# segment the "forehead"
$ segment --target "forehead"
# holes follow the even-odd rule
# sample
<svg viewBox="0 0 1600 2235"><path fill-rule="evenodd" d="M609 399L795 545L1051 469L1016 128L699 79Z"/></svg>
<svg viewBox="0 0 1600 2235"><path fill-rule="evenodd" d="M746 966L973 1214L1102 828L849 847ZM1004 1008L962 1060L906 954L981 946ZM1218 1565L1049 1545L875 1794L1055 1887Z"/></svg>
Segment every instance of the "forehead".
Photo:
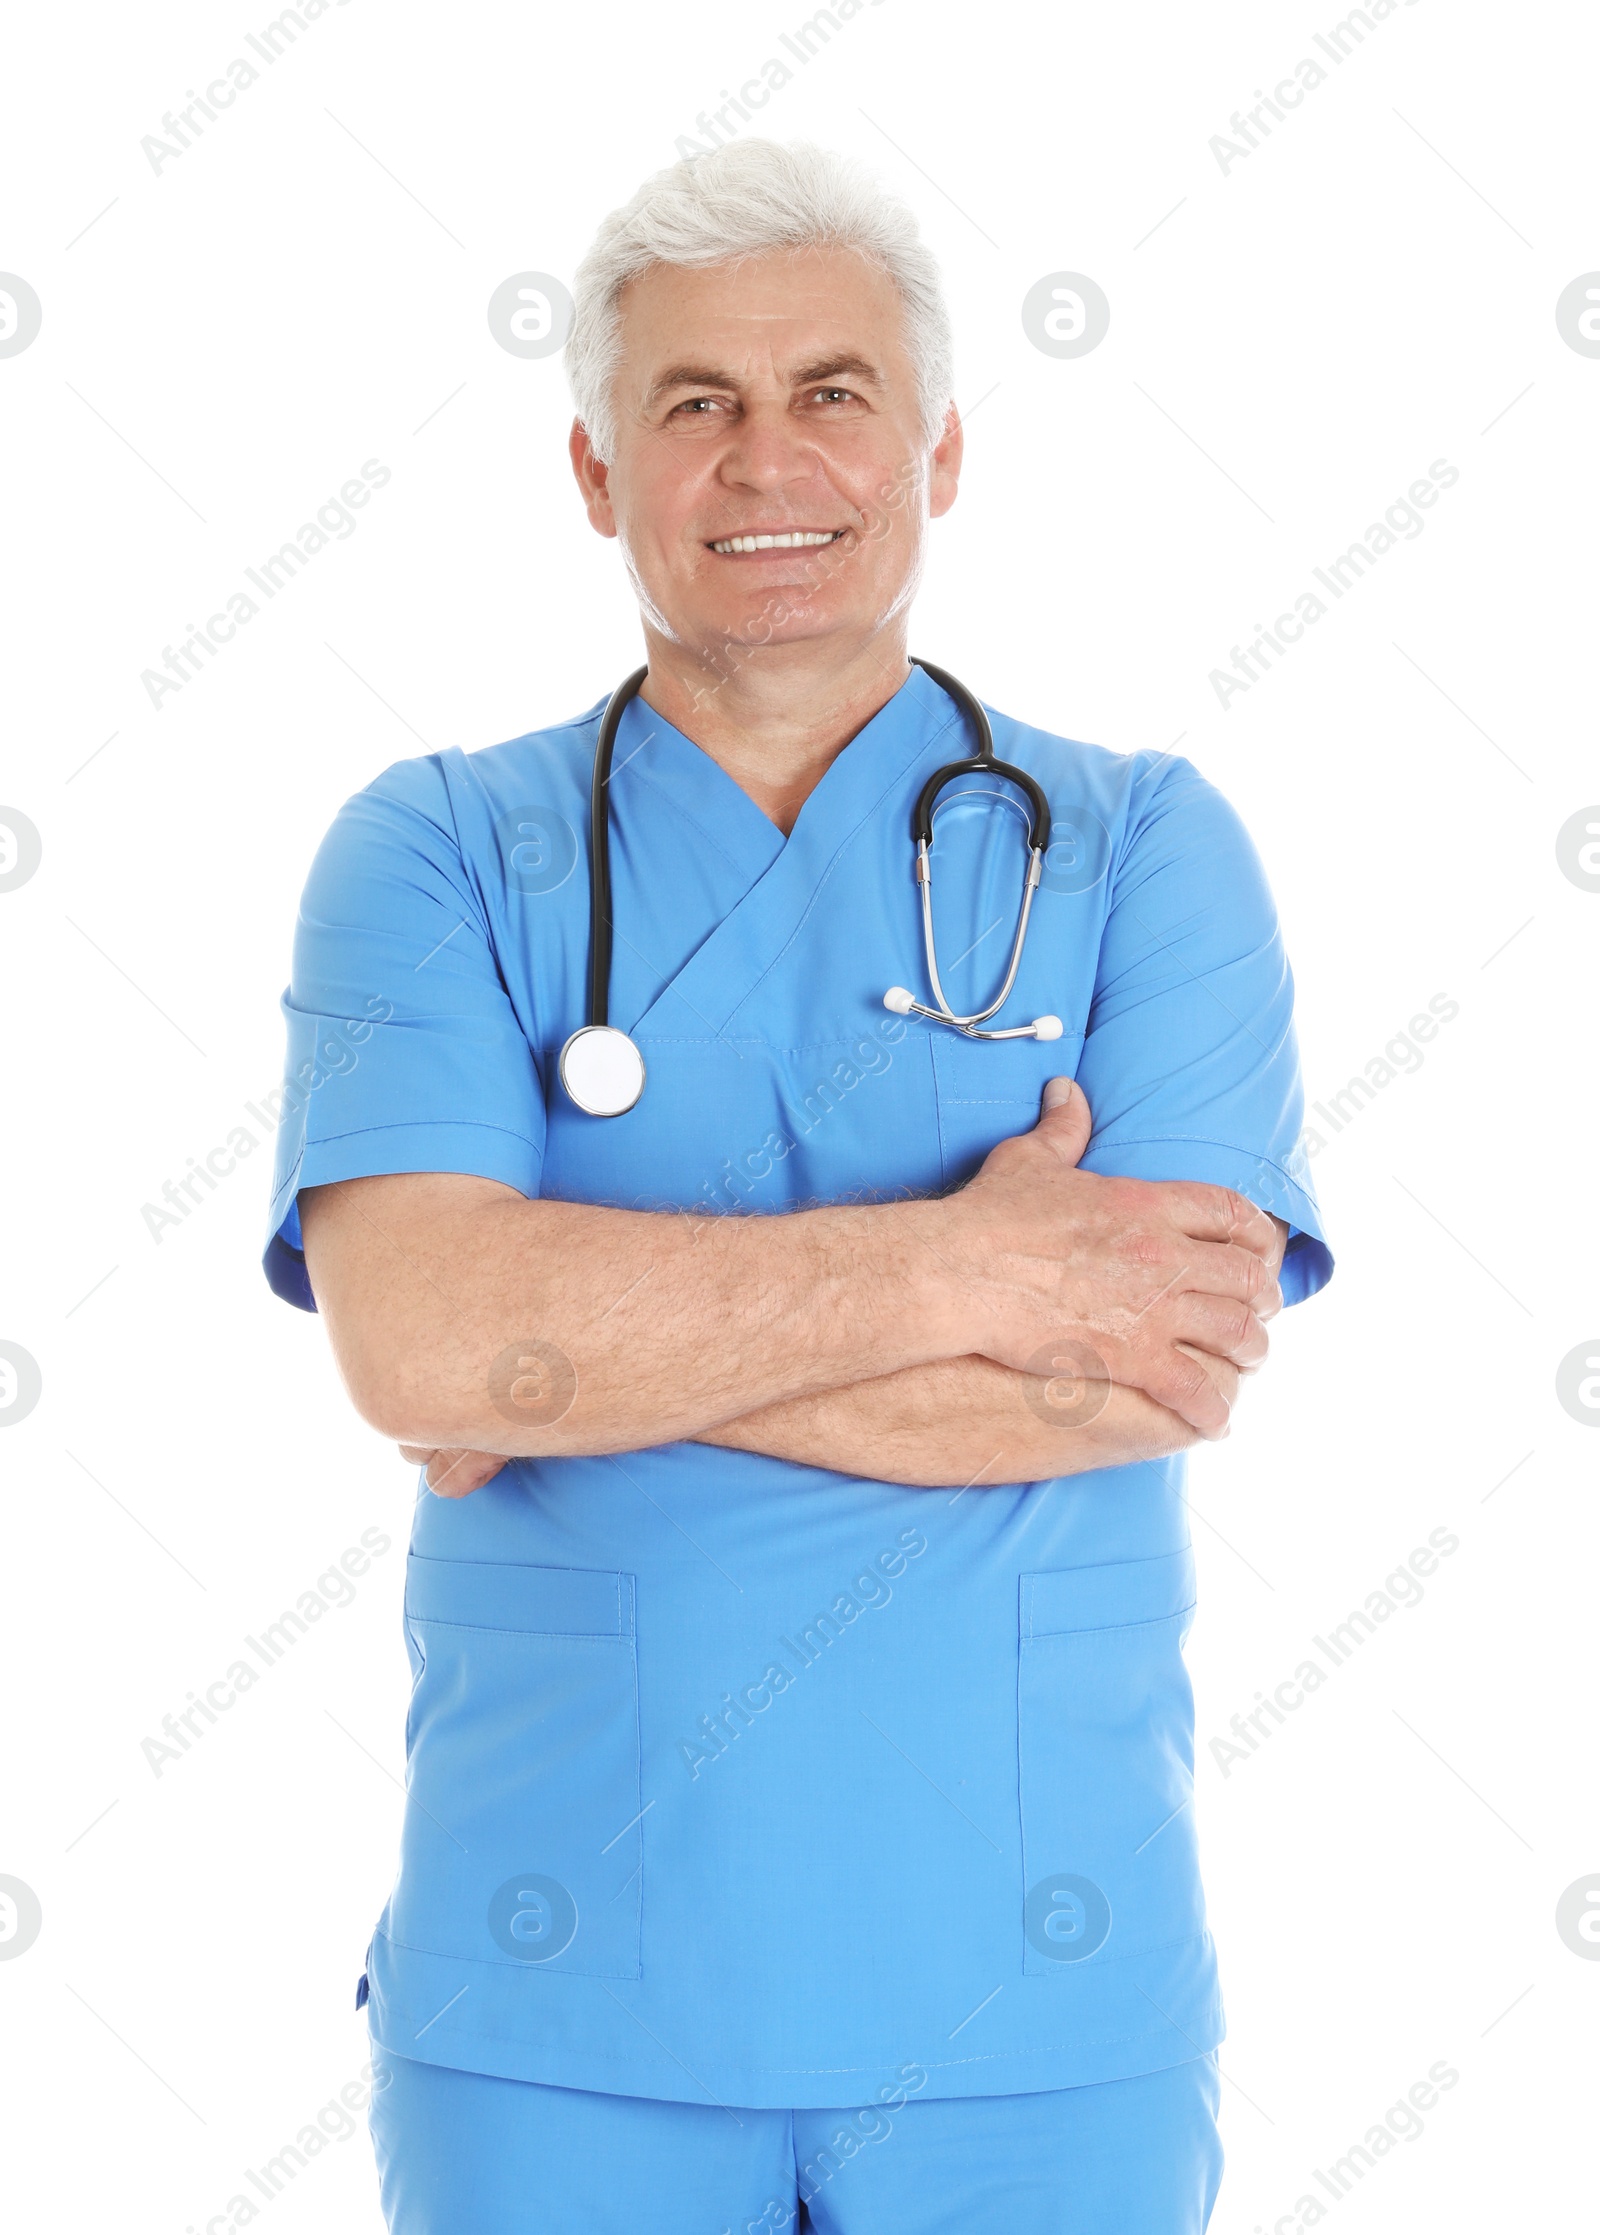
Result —
<svg viewBox="0 0 1600 2235"><path fill-rule="evenodd" d="M701 268L655 264L626 285L619 296L623 364L628 374L647 384L663 364L680 360L721 367L733 375L752 374L769 365L779 372L834 354L868 357L891 372L904 361L903 310L895 285L880 265L851 248L810 247L753 256Z"/></svg>

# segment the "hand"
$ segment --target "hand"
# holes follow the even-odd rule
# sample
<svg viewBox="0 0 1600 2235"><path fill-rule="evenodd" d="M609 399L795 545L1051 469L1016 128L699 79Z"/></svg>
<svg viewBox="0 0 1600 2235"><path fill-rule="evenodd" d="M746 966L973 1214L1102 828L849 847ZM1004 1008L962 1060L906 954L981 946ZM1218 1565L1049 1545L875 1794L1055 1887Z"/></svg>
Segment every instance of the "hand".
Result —
<svg viewBox="0 0 1600 2235"><path fill-rule="evenodd" d="M399 1445L400 1455L411 1464L426 1465L428 1486L437 1495L450 1498L464 1497L492 1480L507 1462L503 1456L460 1450L433 1449L409 1445Z"/></svg>
<svg viewBox="0 0 1600 2235"><path fill-rule="evenodd" d="M1266 1323L1283 1305L1274 1270L1281 1258L1283 1227L1233 1190L1200 1183L1150 1182L1084 1173L1076 1168L1092 1130L1087 1100L1075 1082L1055 1078L1045 1085L1041 1118L1033 1130L998 1144L971 1183L935 1206L943 1232L932 1236L956 1277L950 1304L973 1336L969 1348L1014 1368L1031 1371L1046 1344L1084 1343L1102 1360L1113 1383L1141 1391L1211 1441L1225 1435L1241 1372L1259 1367L1268 1348Z"/></svg>

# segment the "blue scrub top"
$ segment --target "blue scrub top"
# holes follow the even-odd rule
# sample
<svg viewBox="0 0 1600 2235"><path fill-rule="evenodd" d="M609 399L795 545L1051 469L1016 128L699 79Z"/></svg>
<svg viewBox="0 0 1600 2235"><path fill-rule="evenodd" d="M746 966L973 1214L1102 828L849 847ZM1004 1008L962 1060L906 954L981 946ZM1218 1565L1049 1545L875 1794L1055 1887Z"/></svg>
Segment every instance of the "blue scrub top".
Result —
<svg viewBox="0 0 1600 2235"><path fill-rule="evenodd" d="M1055 2089L1162 2069L1214 2047L1225 2030L1195 1855L1192 1697L1181 1653L1196 1595L1181 1458L967 1491L908 1488L683 1441L613 1456L517 1461L464 1501L417 1495L403 1621L413 1676L401 1869L367 1956L373 2032L390 2051L474 2071L628 2095L773 2108L865 2105L918 2064L934 2097ZM1053 803L1052 843L1017 984L997 1024L1059 1014L1063 1040L980 1043L880 1006L891 983L926 993L909 817L930 771L973 750L953 701L916 668L809 795L787 840L720 766L639 699L622 716L610 789L615 937L610 1018L637 1038L649 1074L641 1103L619 1120L583 1117L556 1084L555 1054L584 1015L588 939L586 804L600 712L469 755L456 749L396 764L343 807L312 865L296 933L268 1279L309 1310L296 1190L354 1176L417 1171L478 1173L533 1197L731 1214L938 1192L968 1179L997 1141L1034 1125L1045 1078L1075 1074L1094 1115L1086 1170L1229 1185L1289 1222L1285 1299L1313 1294L1332 1270L1304 1161L1291 980L1262 868L1235 813L1182 758L1106 753L991 714L997 754L1033 772ZM934 905L946 994L959 1010L991 999L1014 929L1027 824L1008 786L975 776L947 795L936 822Z"/></svg>

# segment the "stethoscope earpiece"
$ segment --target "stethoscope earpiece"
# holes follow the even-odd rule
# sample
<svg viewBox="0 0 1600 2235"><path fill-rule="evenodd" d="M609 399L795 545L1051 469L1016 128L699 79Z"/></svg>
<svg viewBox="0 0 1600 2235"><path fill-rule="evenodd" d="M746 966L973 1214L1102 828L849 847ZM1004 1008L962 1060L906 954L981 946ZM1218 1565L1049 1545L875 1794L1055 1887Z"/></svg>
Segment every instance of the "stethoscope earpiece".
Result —
<svg viewBox="0 0 1600 2235"><path fill-rule="evenodd" d="M883 995L883 1008L899 1015L917 1014L936 1022L950 1024L973 1037L992 1039L1012 1037L1032 1037L1041 1041L1052 1041L1063 1037L1064 1027L1060 1017L1047 1014L1035 1019L1030 1025L998 1031L978 1032L970 1025L916 1001L907 989L895 985Z"/></svg>

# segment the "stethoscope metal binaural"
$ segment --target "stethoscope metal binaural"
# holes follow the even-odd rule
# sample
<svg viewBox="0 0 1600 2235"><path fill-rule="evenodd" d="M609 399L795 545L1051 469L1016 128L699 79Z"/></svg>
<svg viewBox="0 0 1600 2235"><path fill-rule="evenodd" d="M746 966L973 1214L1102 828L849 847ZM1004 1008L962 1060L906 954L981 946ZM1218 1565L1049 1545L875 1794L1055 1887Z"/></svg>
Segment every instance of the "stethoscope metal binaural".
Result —
<svg viewBox="0 0 1600 2235"><path fill-rule="evenodd" d="M1025 1026L987 1030L983 1028L1009 997L1018 973L1034 896L1050 839L1050 808L1042 788L1028 772L994 757L992 731L984 708L956 678L925 660L912 660L956 701L980 740L976 754L937 769L920 791L912 818L927 967L936 1007L925 1006L903 987L890 987L882 997L884 1007L897 1014L916 1014L977 1039L1060 1038L1063 1028L1060 1018L1044 1014ZM1030 809L1028 852L1020 909L1008 966L997 997L983 1009L963 1016L950 1009L939 978L932 913L933 814L939 794L951 780L970 773L986 773L1012 782L1026 794ZM607 1117L624 1115L639 1102L646 1076L642 1054L630 1036L607 1022L612 938L608 791L614 745L622 713L643 684L649 669L641 667L616 688L602 718L592 771L590 814L590 922L587 1021L563 1043L557 1071L569 1099L586 1114Z"/></svg>

